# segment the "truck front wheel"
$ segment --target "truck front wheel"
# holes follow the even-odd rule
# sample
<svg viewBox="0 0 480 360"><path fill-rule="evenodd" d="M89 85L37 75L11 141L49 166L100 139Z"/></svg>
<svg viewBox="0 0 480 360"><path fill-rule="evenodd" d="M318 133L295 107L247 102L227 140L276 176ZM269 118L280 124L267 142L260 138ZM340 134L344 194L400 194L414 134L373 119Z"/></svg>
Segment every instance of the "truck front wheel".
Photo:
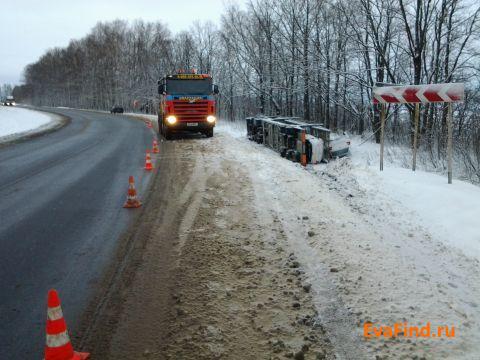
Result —
<svg viewBox="0 0 480 360"><path fill-rule="evenodd" d="M206 137L209 138L213 137L213 128L206 130L205 133Z"/></svg>
<svg viewBox="0 0 480 360"><path fill-rule="evenodd" d="M166 140L171 140L172 138L172 131L166 127L164 127L164 136Z"/></svg>

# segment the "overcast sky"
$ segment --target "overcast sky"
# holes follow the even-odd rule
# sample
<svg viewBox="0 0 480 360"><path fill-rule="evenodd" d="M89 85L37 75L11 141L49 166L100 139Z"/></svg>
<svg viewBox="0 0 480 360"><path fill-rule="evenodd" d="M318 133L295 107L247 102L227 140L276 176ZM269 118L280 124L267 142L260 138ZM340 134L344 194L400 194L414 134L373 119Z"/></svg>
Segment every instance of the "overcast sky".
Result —
<svg viewBox="0 0 480 360"><path fill-rule="evenodd" d="M59 0L1 0L0 9L0 83L19 83L22 78L22 73L25 65L34 62L49 48L68 45L70 39L84 37L97 22L118 19L132 20L141 19L148 21L154 21L159 20L167 24L172 32L187 30L194 20L210 20L218 24L224 8L225 0L112 0L81 0L77 1Z"/></svg>

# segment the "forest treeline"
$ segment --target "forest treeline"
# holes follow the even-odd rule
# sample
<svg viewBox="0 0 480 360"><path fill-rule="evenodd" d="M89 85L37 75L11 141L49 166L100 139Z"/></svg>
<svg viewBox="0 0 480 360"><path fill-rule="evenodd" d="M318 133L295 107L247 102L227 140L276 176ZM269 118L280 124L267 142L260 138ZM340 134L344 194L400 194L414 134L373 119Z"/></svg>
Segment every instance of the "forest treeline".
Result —
<svg viewBox="0 0 480 360"><path fill-rule="evenodd" d="M372 104L372 87L376 84L413 84L455 82L466 82L466 102L455 106L454 131L456 158L472 179L480 181L480 6L473 1L464 0L252 0L244 4L226 6L220 24L206 23L193 23L190 29L174 34L162 23L116 21L98 24L82 39L72 40L66 48L55 48L48 51L36 62L27 66L24 75L25 84L15 89L15 96L36 105L63 106L83 108L108 109L114 104L119 104L131 111L135 99L148 106L149 111L155 112L157 101L157 79L178 69L196 68L201 72L211 73L221 92L218 98L220 118L233 120L260 113L298 116L312 122L319 122L332 129L362 134L367 131L378 140L379 112ZM441 170L445 160L446 111L442 104L422 106L420 147L430 163ZM411 108L404 106L392 106L388 109L387 136L390 142L409 144L411 137Z"/></svg>

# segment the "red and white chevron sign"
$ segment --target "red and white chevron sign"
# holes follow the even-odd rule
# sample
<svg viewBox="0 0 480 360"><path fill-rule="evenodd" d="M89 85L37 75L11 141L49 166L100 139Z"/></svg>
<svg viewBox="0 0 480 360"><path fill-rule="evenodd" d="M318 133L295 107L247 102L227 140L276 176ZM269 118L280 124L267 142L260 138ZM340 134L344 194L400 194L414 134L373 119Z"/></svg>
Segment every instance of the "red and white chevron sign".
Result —
<svg viewBox="0 0 480 360"><path fill-rule="evenodd" d="M416 85L396 86L374 87L373 90L374 103L423 103L446 102L463 102L464 98L464 83L446 83L444 84Z"/></svg>

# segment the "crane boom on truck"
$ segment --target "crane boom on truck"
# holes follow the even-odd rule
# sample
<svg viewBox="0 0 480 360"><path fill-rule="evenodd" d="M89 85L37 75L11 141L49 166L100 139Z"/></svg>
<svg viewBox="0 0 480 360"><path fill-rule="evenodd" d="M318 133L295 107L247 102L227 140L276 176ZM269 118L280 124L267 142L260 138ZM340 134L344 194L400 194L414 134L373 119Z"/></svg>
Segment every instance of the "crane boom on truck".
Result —
<svg viewBox="0 0 480 360"><path fill-rule="evenodd" d="M218 94L218 86L213 84L213 78L208 74L198 74L194 71L187 73L180 72L176 74L166 76L158 82L158 91L160 96L158 116L158 125L160 134L164 136L167 140L171 139L173 133L183 131L204 133L207 137L212 137L214 127L216 123L216 107L214 94Z"/></svg>

